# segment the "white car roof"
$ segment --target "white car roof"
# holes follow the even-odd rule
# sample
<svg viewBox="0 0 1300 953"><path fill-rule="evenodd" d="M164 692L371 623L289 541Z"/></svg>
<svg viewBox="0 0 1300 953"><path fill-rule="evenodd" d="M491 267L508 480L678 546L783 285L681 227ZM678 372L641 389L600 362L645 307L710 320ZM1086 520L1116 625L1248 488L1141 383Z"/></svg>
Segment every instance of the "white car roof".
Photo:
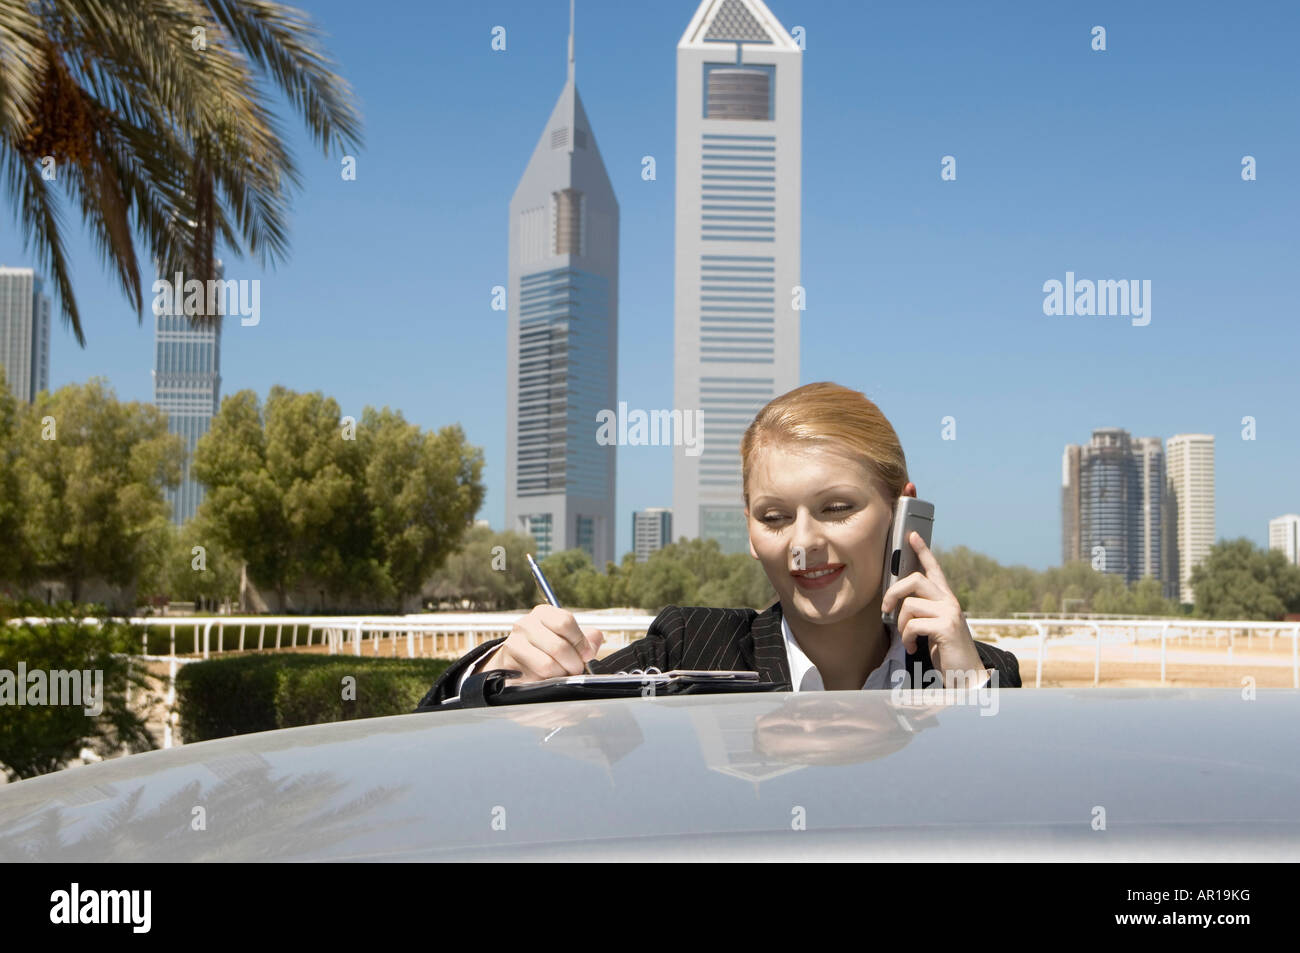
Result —
<svg viewBox="0 0 1300 953"><path fill-rule="evenodd" d="M887 691L638 698L411 714L251 734L119 758L0 787L0 861L112 861L656 858L1262 860L1300 857L1300 691L1262 690L1250 701L1239 690L1167 689L1007 689L963 705L915 696L902 705Z"/></svg>

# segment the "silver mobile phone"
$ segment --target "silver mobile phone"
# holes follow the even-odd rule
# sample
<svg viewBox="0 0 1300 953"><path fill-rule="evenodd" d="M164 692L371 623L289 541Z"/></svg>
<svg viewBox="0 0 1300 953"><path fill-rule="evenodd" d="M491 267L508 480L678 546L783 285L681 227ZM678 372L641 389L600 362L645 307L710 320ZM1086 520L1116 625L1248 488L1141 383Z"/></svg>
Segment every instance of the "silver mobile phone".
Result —
<svg viewBox="0 0 1300 953"><path fill-rule="evenodd" d="M914 530L920 534L927 547L931 545L934 511L934 504L909 496L902 496L897 500L887 540L883 569L881 596L898 580L922 569L919 558L908 541L909 533ZM897 606L893 612L882 612L882 621L892 628L897 628Z"/></svg>

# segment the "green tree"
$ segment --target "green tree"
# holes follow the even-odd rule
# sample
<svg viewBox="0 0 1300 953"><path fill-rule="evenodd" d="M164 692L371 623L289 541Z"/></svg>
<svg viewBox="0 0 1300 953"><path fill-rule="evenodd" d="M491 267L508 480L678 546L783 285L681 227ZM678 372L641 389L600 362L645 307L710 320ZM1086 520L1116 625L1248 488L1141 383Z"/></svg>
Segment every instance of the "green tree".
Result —
<svg viewBox="0 0 1300 953"><path fill-rule="evenodd" d="M215 543L215 534L207 528L201 518L195 517L179 528L168 521L159 527L146 572L141 576L140 597L163 597L169 600L214 605L225 599L238 597L241 565L228 551Z"/></svg>
<svg viewBox="0 0 1300 953"><path fill-rule="evenodd" d="M1123 579L1113 574L1102 574L1104 580L1100 590L1093 595L1090 602L1090 610L1097 613L1119 614L1128 615L1132 613L1131 601L1127 587Z"/></svg>
<svg viewBox="0 0 1300 953"><path fill-rule="evenodd" d="M432 573L424 588L427 596L439 601L450 601L458 607L462 600L468 600L474 610L526 609L538 601L536 586L526 562L525 554L533 551L535 544L531 537L513 532L496 533L486 526L474 526L466 533L462 547L448 557L444 564Z"/></svg>
<svg viewBox="0 0 1300 953"><path fill-rule="evenodd" d="M37 625L6 623L9 609L0 605L0 672L15 673L22 662L29 672L102 672L102 711L94 715L94 706L84 693L80 705L53 704L54 699L47 695L47 704L16 705L10 700L0 721L0 767L10 781L58 770L88 747L102 758L116 754L121 750L142 751L155 747L141 715L125 702L128 683L137 697L153 688L138 665L129 670L126 653L139 650L140 631L104 620L98 625L76 622L63 622ZM73 606L62 607L70 613Z"/></svg>
<svg viewBox="0 0 1300 953"><path fill-rule="evenodd" d="M1176 605L1164 597L1162 581L1150 576L1144 576L1130 587L1131 611L1136 615L1170 615L1176 613Z"/></svg>
<svg viewBox="0 0 1300 953"><path fill-rule="evenodd" d="M333 72L312 22L300 11L266 0L41 0L0 0L0 160L6 193L44 271L52 275L65 318L81 346L85 344L62 228L66 201L78 210L99 252L139 316L144 313L135 235L165 276L180 270L201 281L211 278L216 241L257 257L263 266L286 259L290 193L302 180L272 104L271 87L305 124L314 144L326 153L360 144L361 121L347 83Z"/></svg>
<svg viewBox="0 0 1300 953"><path fill-rule="evenodd" d="M1262 550L1246 537L1230 541L1222 540L1212 546L1206 558L1192 570L1191 579L1195 600L1195 614L1203 619L1279 620L1286 612L1300 612L1300 568L1287 563L1284 554L1277 550Z"/></svg>
<svg viewBox="0 0 1300 953"><path fill-rule="evenodd" d="M30 577L64 580L75 604L85 581L96 577L116 586L131 586L147 562L153 533L168 511L162 488L179 484L184 448L179 436L168 433L165 416L153 405L120 402L101 379L93 379L84 385L69 385L52 394L45 392L20 412L17 440L19 454L16 464L23 533L31 559Z"/></svg>
<svg viewBox="0 0 1300 953"><path fill-rule="evenodd" d="M666 547L653 553L638 570L629 587L629 594L634 605L656 614L668 605L690 605L699 604L697 594L701 584L698 577L692 572L687 563L679 559L678 552ZM709 540L715 547L717 541Z"/></svg>
<svg viewBox="0 0 1300 953"><path fill-rule="evenodd" d="M271 389L264 413L254 392L244 390L226 399L196 449L193 473L208 489L199 513L218 545L246 563L255 582L274 588L283 606L286 588L309 576L333 587L355 591L376 579L373 541L366 536L364 500L358 476L360 458L354 440L345 439L337 403L319 394L297 394L277 386Z"/></svg>
<svg viewBox="0 0 1300 953"><path fill-rule="evenodd" d="M271 389L263 410L255 394L246 390L227 398L196 450L193 473L209 489L199 514L217 546L244 564L255 583L275 588L283 606L287 588L311 580L335 593L366 594L376 602L389 602L417 592L429 573L459 546L485 491L480 481L482 451L467 445L458 425L427 435L392 411L365 409L361 423L341 417L337 402L318 393L300 394L278 386Z"/></svg>
<svg viewBox="0 0 1300 953"><path fill-rule="evenodd" d="M567 607L594 608L582 602L584 585L590 585L587 579L598 571L593 566L590 557L585 550L575 548L551 554L539 561L539 565L550 584L561 605ZM543 600L541 594L537 591L535 605Z"/></svg>
<svg viewBox="0 0 1300 953"><path fill-rule="evenodd" d="M375 534L381 591L400 599L418 592L431 571L444 563L465 532L482 503L485 491L481 479L484 458L481 450L467 446L462 428L455 425L442 428L437 434L424 432L387 407L380 411L366 408L358 434L358 445L364 468L364 490L370 524Z"/></svg>
<svg viewBox="0 0 1300 953"><path fill-rule="evenodd" d="M695 594L695 599L700 605L763 608L775 598L775 592L768 581L760 563L747 554L732 553L723 557L722 567L726 572L726 576L719 576L702 583Z"/></svg>
<svg viewBox="0 0 1300 953"><path fill-rule="evenodd" d="M8 581L24 583L31 581L25 577L31 568L31 560L23 527L22 510L19 498L19 471L20 445L18 437L19 415L18 405L5 380L4 369L0 365L0 582Z"/></svg>
<svg viewBox="0 0 1300 953"><path fill-rule="evenodd" d="M630 607L634 605L631 593L634 578L642 565L637 559L635 552L630 551L624 554L621 564L607 563L607 569L610 585L607 604L611 607Z"/></svg>

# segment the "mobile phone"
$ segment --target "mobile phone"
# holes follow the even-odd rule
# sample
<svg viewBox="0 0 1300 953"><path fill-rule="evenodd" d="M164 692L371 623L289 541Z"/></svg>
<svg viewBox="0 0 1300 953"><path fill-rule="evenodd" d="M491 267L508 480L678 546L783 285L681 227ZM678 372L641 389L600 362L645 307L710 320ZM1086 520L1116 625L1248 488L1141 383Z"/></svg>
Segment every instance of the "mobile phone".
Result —
<svg viewBox="0 0 1300 953"><path fill-rule="evenodd" d="M922 569L919 558L907 540L913 530L919 533L928 548L931 544L934 515L934 504L908 496L902 496L897 499L888 535L883 568L881 596L898 580ZM897 606L893 612L882 612L882 621L892 628L897 628Z"/></svg>

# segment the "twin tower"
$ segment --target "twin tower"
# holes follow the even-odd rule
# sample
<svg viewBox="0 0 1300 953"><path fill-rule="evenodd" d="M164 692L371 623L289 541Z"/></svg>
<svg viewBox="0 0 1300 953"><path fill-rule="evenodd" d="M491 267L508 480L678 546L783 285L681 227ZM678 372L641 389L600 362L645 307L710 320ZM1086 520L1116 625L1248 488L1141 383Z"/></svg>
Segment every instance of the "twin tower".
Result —
<svg viewBox="0 0 1300 953"><path fill-rule="evenodd" d="M673 446L673 536L717 538L724 552L747 552L739 450L742 433L762 405L799 384L802 51L761 0L703 0L677 46L674 298L674 409L700 420L698 447ZM539 557L569 548L584 548L598 568L618 559L615 549L615 448L597 441L598 414L617 409L619 206L576 86L571 5L568 77L509 205L509 239L506 527L533 536Z"/></svg>

